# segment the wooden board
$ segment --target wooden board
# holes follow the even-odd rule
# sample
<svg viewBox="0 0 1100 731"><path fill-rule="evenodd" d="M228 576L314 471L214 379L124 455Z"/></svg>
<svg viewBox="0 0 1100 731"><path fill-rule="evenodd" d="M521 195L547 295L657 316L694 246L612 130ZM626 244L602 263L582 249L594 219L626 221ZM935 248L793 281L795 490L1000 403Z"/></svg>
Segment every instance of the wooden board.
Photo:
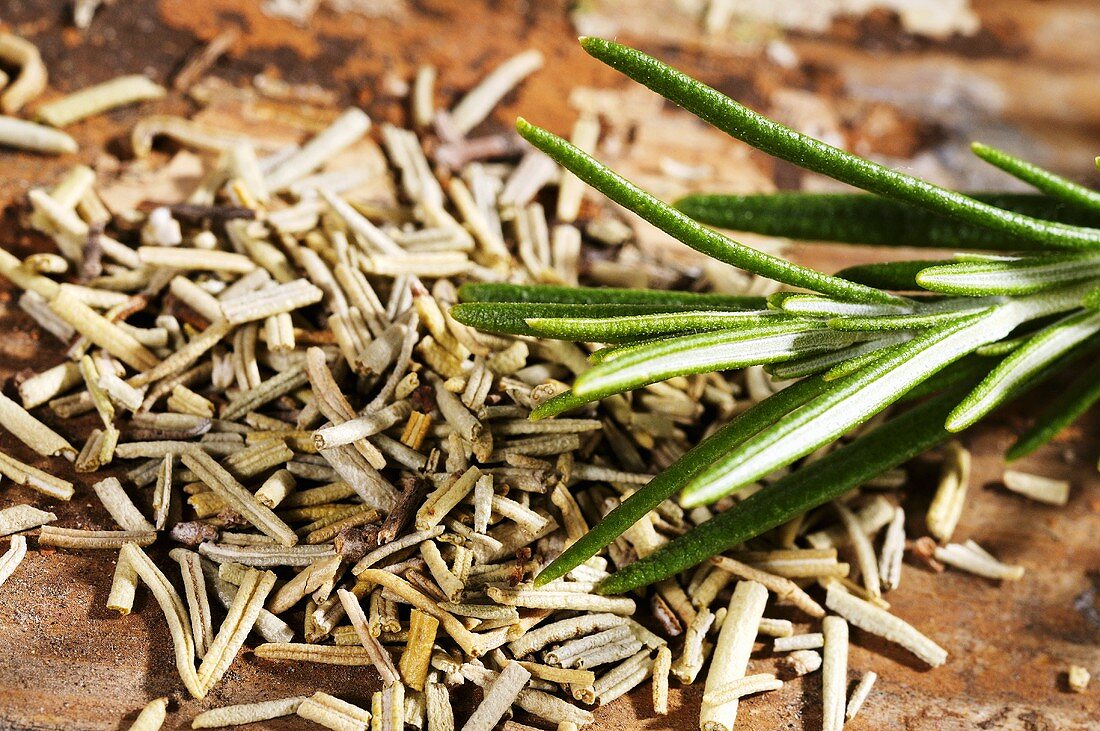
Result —
<svg viewBox="0 0 1100 731"><path fill-rule="evenodd" d="M1080 696L1066 692L1064 669L1073 662L1100 674L1100 481L1095 470L1100 422L1095 414L1022 468L1073 479L1073 499L1065 509L1036 506L999 488L1000 456L1041 394L964 437L975 455L974 488L958 532L1028 570L1023 582L1002 586L953 572L938 575L907 565L901 588L888 596L896 611L950 650L948 665L928 672L903 652L855 631L851 675L873 669L881 678L852 728L1085 730L1100 727L1100 687ZM293 82L316 82L335 89L343 101L362 103L374 119L402 119L404 107L379 82L386 70L406 79L421 61L442 66L441 99L450 98L516 50L534 45L544 51L551 67L509 98L494 123L501 126L518 112L565 133L576 113L566 102L573 87L622 90L630 88L616 74L593 63L576 46L564 3L461 3L451 0L407 2L398 21L322 12L305 28L264 17L253 0L129 0L101 10L87 35L65 27L59 4L46 0L25 0L8 8L1 20L39 43L53 76L53 94L145 68L164 81L189 51L230 22L245 30L240 45L214 71L233 82L270 68ZM201 704L181 696L164 621L153 601L142 593L131 616L119 618L104 610L113 565L99 554L32 551L15 576L0 590L0 729L124 729L148 699L165 694L174 699L168 728L184 728L201 708L321 690L363 703L379 680L371 670L271 663L242 652L219 687ZM1028 72L1029 84L1051 83L1058 62L1095 78L1100 62L1087 48L1076 54L1051 42L1041 29L1087 29L1100 22L1094 3L1016 1L978 4L979 15L1027 47L1003 43L976 60L960 41L916 42L888 23L877 31L878 52L840 21L824 34L791 34L788 41L811 65L788 70L765 61L761 48L738 46L729 39L700 41L692 33L699 19L686 10L664 14L657 34L645 13L614 13L623 3L585 3L581 9L627 19L614 30L752 103L769 108L781 89L812 90L829 108L840 107L841 131L886 156L937 155L945 141L919 112L920 86L894 112L893 135L872 139L861 121L883 102L849 94L857 70L877 67L883 79L903 63L933 62L971 70L983 64ZM48 247L19 224L26 188L51 183L75 158L51 160L0 152L3 245L21 255ZM819 675L742 703L738 729L815 729L820 727ZM0 377L57 363L62 351L15 307L12 290L4 282L0 294ZM673 691L671 716L652 719L648 694L640 691L598 711L596 728L690 729L696 726L701 688ZM1050 127L1058 127L1076 150L1100 125L1094 104L1045 111L1021 99L1006 128L1012 139L1040 139L1050 150ZM64 526L109 527L109 520L88 488L93 479L81 474L73 502L59 505L7 483L0 485L0 508L26 501L55 510ZM126 155L125 134L138 115L125 110L74 126L82 162L102 164L104 154ZM626 169L658 185L660 136L692 124L666 111L644 152L618 160ZM800 175L731 144L728 159L786 187L799 183ZM831 270L870 253L835 247L798 247L795 252L802 261ZM916 464L907 507L919 517L935 476L927 464ZM699 128L700 141L677 144L685 155L720 143ZM975 115L959 124L969 132L995 128L991 116ZM0 445L22 459L44 464L4 433ZM968 179L948 156L940 172ZM264 724L265 728L305 728L294 719ZM164 109L188 110L187 102L173 98ZM58 429L74 438L81 426L66 423ZM765 671L773 661L763 654L752 666ZM1018 95L1028 91L1018 79L1010 89ZM733 186L743 177L733 173L721 179ZM1042 113L1058 117L1044 128Z"/></svg>

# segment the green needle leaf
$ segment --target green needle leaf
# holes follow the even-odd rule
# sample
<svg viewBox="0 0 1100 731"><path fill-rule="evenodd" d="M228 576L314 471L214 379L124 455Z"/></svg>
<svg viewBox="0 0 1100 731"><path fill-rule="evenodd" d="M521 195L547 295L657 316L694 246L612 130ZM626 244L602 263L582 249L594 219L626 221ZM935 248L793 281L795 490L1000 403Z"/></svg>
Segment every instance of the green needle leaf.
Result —
<svg viewBox="0 0 1100 731"><path fill-rule="evenodd" d="M567 390L549 399L534 409L529 416L529 420L539 420L552 417L581 407L595 400L576 396L572 390Z"/></svg>
<svg viewBox="0 0 1100 731"><path fill-rule="evenodd" d="M687 479L732 447L775 422L778 418L820 394L827 386L822 380L810 378L789 386L734 417L729 423L684 454L664 471L624 500L587 533L570 546L535 577L536 586L542 585L563 575L596 554L662 502L672 496Z"/></svg>
<svg viewBox="0 0 1100 731"><path fill-rule="evenodd" d="M805 465L711 519L669 542L650 555L619 570L600 584L599 591L606 594L622 593L672 576L831 500L885 472L898 466L949 438L943 422L959 395L959 389L954 389L928 400L820 459Z"/></svg>
<svg viewBox="0 0 1100 731"><path fill-rule="evenodd" d="M905 305L887 305L840 301L825 297L795 293L784 292L773 295L768 298L769 305L795 315L825 317L861 316L866 317L908 314L913 308Z"/></svg>
<svg viewBox="0 0 1100 731"><path fill-rule="evenodd" d="M987 357L1001 357L1006 355L1017 349L1029 340L1032 334L1029 332L1028 334L1013 338L1000 341L979 347L975 352L977 355Z"/></svg>
<svg viewBox="0 0 1100 731"><path fill-rule="evenodd" d="M763 297L675 291L602 287L578 287L538 284L478 283L466 283L459 288L459 299L464 302L511 302L573 304L594 305L598 304L649 305L675 307L693 307L698 309L745 310L758 310L766 307L766 301Z"/></svg>
<svg viewBox="0 0 1100 731"><path fill-rule="evenodd" d="M1045 246L1059 248L1100 247L1100 230L1044 221L1007 211L858 157L795 131L746 108L710 87L641 52L611 41L586 36L579 42L589 54L625 74L728 134L776 157L885 197L902 201Z"/></svg>
<svg viewBox="0 0 1100 731"><path fill-rule="evenodd" d="M1016 460L1033 452L1050 441L1060 432L1085 413L1100 400L1100 359L1094 354L1094 360L1063 390L1054 397L1037 417L1032 426L1019 436L1014 445L1006 452L1007 460Z"/></svg>
<svg viewBox="0 0 1100 731"><path fill-rule="evenodd" d="M953 309L930 312L923 312L905 315L870 317L846 317L829 319L828 326L833 329L843 331L856 331L877 332L934 328L968 317L984 309L978 301L971 306L963 309Z"/></svg>
<svg viewBox="0 0 1100 731"><path fill-rule="evenodd" d="M830 194L783 192L751 195L698 194L679 199L675 204L678 209L701 223L719 228L812 241L824 241L877 246L1013 251L1046 248L1042 244L934 213L906 203L866 194ZM1044 195L1005 193L968 193L967 197L994 207L1038 219L1092 227L1100 226L1100 212L1092 212Z"/></svg>
<svg viewBox="0 0 1100 731"><path fill-rule="evenodd" d="M891 356L898 352L903 345L914 337L917 333L909 331L896 331L895 334L911 336L895 344L887 344L881 348L872 350L856 355L852 355L847 359L833 366L823 374L823 379L828 382L837 381L857 371L865 368L871 363Z"/></svg>
<svg viewBox="0 0 1100 731"><path fill-rule="evenodd" d="M592 399L599 399L673 377L742 367L785 360L818 350L842 347L863 338L825 329L821 324L810 321L788 321L770 325L763 325L747 330L717 331L665 339L641 345L623 347L621 353L612 358L607 358L576 378L573 389L577 396Z"/></svg>
<svg viewBox="0 0 1100 731"><path fill-rule="evenodd" d="M1100 276L1100 256L1068 254L1004 261L955 263L931 267L923 270L916 277L917 283L926 289L937 292L968 296L1028 294L1072 282Z"/></svg>
<svg viewBox="0 0 1100 731"><path fill-rule="evenodd" d="M849 376L834 382L833 388L795 412L781 419L767 431L744 442L695 477L684 488L680 502L687 507L713 502L734 490L791 463L821 446L838 438L897 400L916 384L985 343L1000 339L1016 326L1018 314L1007 308L980 313L921 334L907 343L893 348L888 356L872 362Z"/></svg>
<svg viewBox="0 0 1100 731"><path fill-rule="evenodd" d="M916 385L905 394L897 403L902 403L918 401L941 391L949 389L959 384L966 383L975 384L991 370L995 362L972 353L955 362L948 368L943 369L924 381Z"/></svg>
<svg viewBox="0 0 1100 731"><path fill-rule="evenodd" d="M641 338L718 330L739 329L756 326L783 319L782 314L771 310L730 312L712 311L655 313L655 314L598 318L533 317L526 320L526 324L534 334L544 337L586 342L609 343Z"/></svg>
<svg viewBox="0 0 1100 731"><path fill-rule="evenodd" d="M1052 196L1095 210L1100 211L1100 193L1072 182L1047 170L997 149L974 141L971 146L975 155L1015 177Z"/></svg>
<svg viewBox="0 0 1100 731"><path fill-rule="evenodd" d="M712 316L722 317L726 311L705 305L635 304L602 303L598 304L504 302L468 302L455 305L451 308L451 315L461 323L489 332L534 336L541 334L527 323L531 319L565 318L581 322L606 320L610 318L661 314L677 316L683 314L690 320L692 316L681 311L693 311L698 308L704 311L711 311ZM758 317L763 310L748 311L742 310L730 310L728 315L747 313Z"/></svg>
<svg viewBox="0 0 1100 731"><path fill-rule="evenodd" d="M616 202L636 213L651 224L691 247L714 258L776 281L849 300L890 303L898 301L893 295L821 273L753 249L703 226L629 182L565 140L520 118L517 122L517 130L528 141L578 177Z"/></svg>
<svg viewBox="0 0 1100 731"><path fill-rule="evenodd" d="M1082 310L1071 314L1033 336L1026 343L1009 354L951 413L947 422L947 428L951 431L959 431L971 425L1007 400L1014 390L1033 378L1051 363L1100 331L1100 311Z"/></svg>
<svg viewBox="0 0 1100 731"><path fill-rule="evenodd" d="M954 260L917 260L859 265L848 267L837 272L836 276L877 288L899 291L909 291L921 289L915 280L918 273L930 267L956 263Z"/></svg>
<svg viewBox="0 0 1100 731"><path fill-rule="evenodd" d="M838 366L856 359L861 361L857 367L861 367L886 348L907 342L914 337L914 333L906 331L891 332L885 336L832 351L808 356L767 366L766 370L777 378L784 379L799 378L829 370L826 380L835 380L834 369Z"/></svg>

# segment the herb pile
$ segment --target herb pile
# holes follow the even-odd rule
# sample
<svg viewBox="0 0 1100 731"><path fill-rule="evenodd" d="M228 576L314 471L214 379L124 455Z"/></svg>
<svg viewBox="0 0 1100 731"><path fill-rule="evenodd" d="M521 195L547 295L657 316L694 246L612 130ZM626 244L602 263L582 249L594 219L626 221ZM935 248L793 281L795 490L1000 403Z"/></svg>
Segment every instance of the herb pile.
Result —
<svg viewBox="0 0 1100 731"><path fill-rule="evenodd" d="M608 197L698 251L802 291L785 291L754 302L696 295L544 289L507 285L467 285L453 314L462 321L488 330L609 344L592 355L593 366L575 379L572 389L539 407L536 418L567 412L590 402L677 377L762 364L776 378L801 380L738 416L629 498L538 575L536 585L557 578L600 550L677 491L685 508L710 504L782 470L838 440L893 404L931 397L822 458L805 465L600 583L602 592L618 593L664 579L795 518L944 441L1053 374L1081 361L1090 365L1020 438L1009 454L1016 458L1038 448L1100 398L1095 375L1100 333L1100 227L1100 195L989 147L974 145L977 155L1038 188L1047 195L973 197L947 190L849 154L771 121L645 54L603 39L583 38L584 50L734 137L785 160L881 196L840 195L692 196L670 208L567 142L520 119L518 129L527 140ZM884 245L923 243L969 250L949 260L922 260L859 266L829 276L748 248L701 224L804 238Z"/></svg>
<svg viewBox="0 0 1100 731"><path fill-rule="evenodd" d="M54 240L60 254L0 255L0 273L23 290L19 307L68 349L56 367L16 378L19 400L0 396L0 424L40 458L72 461L116 525L66 524L26 498L0 511L0 536L13 536L0 562L0 583L18 581L29 534L41 546L118 555L107 607L125 615L145 585L165 617L182 685L205 705L192 727L223 727L292 715L333 729L527 731L526 722L571 731L594 721L593 710L650 681L653 713L668 713L670 677L686 685L706 677L699 722L706 731L732 730L741 698L821 670L825 728L838 729L859 710L877 677L868 671L848 695L848 622L897 643L931 666L946 662L947 651L889 611L883 593L899 586L903 554L996 579L1019 580L1023 569L1001 563L974 542L950 543L966 495L970 455L952 442L928 522L934 536L907 542L904 512L887 491L905 484L898 465L941 442L1073 358L1095 354L1097 259L1089 253L1097 214L1088 192L983 148L982 153L1060 196L970 199L886 171L777 127L646 56L589 38L584 47L694 111L760 146L900 200L857 197L693 198L679 204L691 217L650 198L579 151L595 145L600 123L582 115L569 144L521 121L520 133L544 152L522 148L513 134L470 136L502 97L543 62L533 50L504 62L449 111L434 109L435 68L421 68L408 93L415 130L381 125L381 154L369 140L372 121L350 108L305 142L282 148L192 119L152 114L135 124L131 146L144 159L158 136L206 155L186 197L113 210L100 197L111 183L79 165L53 188L30 191L31 225ZM580 225L582 180L702 252L809 293L757 296L573 286L618 283L639 261L627 257L585 270ZM719 225L848 241L889 242L894 219L940 243L1028 254L855 268L831 277L741 246L692 219ZM320 686L312 694L211 709L210 695L255 635L251 662L337 664L365 678L358 697L336 698ZM127 77L50 103L54 125L163 95L148 80ZM41 500L70 500L82 490L65 470L44 470L0 451L0 473ZM216 39L185 73L198 101L220 94L260 105L268 92L307 106L317 89L230 89L199 79L228 41ZM1097 399L1094 365L1015 448L1032 450ZM61 155L77 144L39 145L58 130L19 120L0 129L0 143ZM1008 487L1039 500L1064 504L1069 485L1014 472ZM452 689L467 683L481 688L479 703L464 720L451 706ZM172 705L164 697L148 703L133 727L159 729ZM371 172L329 164L366 148L382 162ZM35 83L19 102L28 103L47 86L40 58L26 64ZM775 638L770 668L751 656L759 637ZM6 35L0 41L34 60L31 44ZM554 216L539 202L558 184ZM86 413L98 420L90 432L71 421ZM606 595L653 583L633 597ZM911 202L960 218L917 212Z"/></svg>

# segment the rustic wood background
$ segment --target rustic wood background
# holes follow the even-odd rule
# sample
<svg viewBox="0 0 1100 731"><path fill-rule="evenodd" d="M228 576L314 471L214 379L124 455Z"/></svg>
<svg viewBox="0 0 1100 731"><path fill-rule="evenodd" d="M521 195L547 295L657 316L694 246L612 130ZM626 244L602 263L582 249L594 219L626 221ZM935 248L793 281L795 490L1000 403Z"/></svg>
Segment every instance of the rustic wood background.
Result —
<svg viewBox="0 0 1100 731"><path fill-rule="evenodd" d="M259 0L121 0L100 10L88 32L70 27L68 0L4 0L0 24L34 40L44 52L53 96L124 73L145 72L164 83L190 53L230 24L243 30L241 40L211 73L238 84L261 72L332 89L344 103L359 103L376 119L402 120L404 101L388 94L385 76L409 79L419 63L441 67L439 101L447 101L519 48L539 47L548 67L508 98L492 124L503 126L518 112L563 134L575 118L576 86L594 101L617 106L635 127L634 145L616 163L662 195L684 192L661 171L664 156L707 168L695 187L754 190L829 185L747 151L649 98L585 56L573 42L577 31L612 35L660 55L722 89L797 126L951 184L978 187L1006 185L1005 179L965 157L965 144L975 137L1006 147L1082 180L1095 182L1100 122L1100 6L1093 0L984 0L885 4L947 14L959 7L973 12L977 28L936 38L914 31L914 21L878 8L857 17L810 14L811 0L785 1L783 17L736 17L709 35L701 32L702 0L605 0L471 3L454 0L366 0L360 5L382 11L380 18L322 7L305 27L263 15ZM855 630L851 672L875 670L881 678L852 728L1082 730L1100 728L1100 686L1081 696L1066 692L1064 670L1073 662L1100 674L1100 483L1096 470L1100 419L1096 413L1022 467L1073 480L1072 502L1063 510L1031 504L999 487L1000 455L1024 422L1029 403L965 435L976 459L971 499L956 535L976 539L1000 557L1028 568L1024 581L1003 586L957 573L934 574L909 565L900 589L888 596L895 610L950 650L947 666L927 672L906 654ZM132 615L119 619L104 609L113 564L103 554L33 551L0 593L0 729L125 729L146 701L162 694L177 699L167 727L184 729L200 708L321 690L362 702L378 682L371 670L263 662L244 652L203 705L181 696L166 628L155 604L141 592ZM103 168L128 155L126 134L140 113L130 108L78 124L70 130L82 145L78 156L48 159L0 151L1 245L21 255L49 246L22 226L24 193L32 186L49 184L76 159ZM37 333L5 282L0 285L0 378L54 364L63 356L56 342ZM819 675L742 703L739 729L817 729L820 724ZM673 693L671 716L652 719L646 691L597 711L597 728L689 729L696 726L701 687ZM55 510L62 526L110 527L90 488L92 476L75 475L78 491L71 503L56 505L29 491L0 484L0 508L25 501ZM831 270L874 254L842 247L795 247L799 259ZM918 516L935 473L916 465L909 502ZM5 433L0 444L19 458L43 464ZM189 102L175 96L158 105L161 111L187 112ZM730 6L768 8L771 0L730 2ZM290 729L303 725L289 718L263 727ZM45 466L74 476L59 459ZM64 424L58 430L75 437L80 425Z"/></svg>

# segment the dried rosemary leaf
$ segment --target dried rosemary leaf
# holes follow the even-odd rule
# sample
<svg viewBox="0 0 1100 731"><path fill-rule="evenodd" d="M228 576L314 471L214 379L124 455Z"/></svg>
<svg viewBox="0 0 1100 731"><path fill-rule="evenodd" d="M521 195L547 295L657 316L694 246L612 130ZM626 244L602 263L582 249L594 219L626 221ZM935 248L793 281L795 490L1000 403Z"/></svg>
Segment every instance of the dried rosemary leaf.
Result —
<svg viewBox="0 0 1100 731"><path fill-rule="evenodd" d="M0 394L0 424L14 436L42 456L62 455L71 461L76 457L77 451L62 437L33 416L17 403L3 394Z"/></svg>
<svg viewBox="0 0 1100 731"><path fill-rule="evenodd" d="M261 659L307 662L353 666L362 666L373 665L373 660L365 649L358 646L335 646L298 643L265 643L255 648L254 654Z"/></svg>
<svg viewBox="0 0 1100 731"><path fill-rule="evenodd" d="M75 490L72 483L21 462L0 451L0 473L17 484L24 485L53 498L61 500L70 500Z"/></svg>
<svg viewBox="0 0 1100 731"><path fill-rule="evenodd" d="M4 583L13 573L26 556L27 547L26 538L23 536L13 536L8 549L3 555L0 555L0 588Z"/></svg>
<svg viewBox="0 0 1100 731"><path fill-rule="evenodd" d="M148 703L141 711L135 720L133 724L129 727L129 731L158 731L162 726L166 718L167 712L168 698L158 698Z"/></svg>
<svg viewBox="0 0 1100 731"><path fill-rule="evenodd" d="M128 75L88 87L38 107L35 114L45 122L56 127L63 127L85 118L99 114L110 109L147 100L159 99L165 96L166 92L164 88L141 75Z"/></svg>
<svg viewBox="0 0 1100 731"><path fill-rule="evenodd" d="M229 607L227 615L211 644L198 670L198 679L204 693L209 691L221 678L228 669L252 629L275 582L275 574L269 571L262 572L250 569L239 586L238 591Z"/></svg>
<svg viewBox="0 0 1100 731"><path fill-rule="evenodd" d="M307 699L303 695L261 702L220 707L205 711L197 715L192 721L191 728L195 729L206 728L215 728L256 723L295 714L300 705Z"/></svg>
<svg viewBox="0 0 1100 731"><path fill-rule="evenodd" d="M194 667L194 646L186 611L178 594L163 574L135 543L125 543L121 548L120 561L126 561L148 587L160 606L167 622L172 636L177 669L185 686L194 697L201 699L206 694Z"/></svg>
<svg viewBox="0 0 1100 731"><path fill-rule="evenodd" d="M155 542L157 536L155 531L99 531L72 529L53 526L44 526L39 533L39 544L76 549L112 549L117 550L129 543L139 546L148 546Z"/></svg>
<svg viewBox="0 0 1100 731"><path fill-rule="evenodd" d="M10 507L0 510L0 537L32 529L46 524L57 519L53 513L40 510L30 505L15 505Z"/></svg>
<svg viewBox="0 0 1100 731"><path fill-rule="evenodd" d="M827 731L842 731L845 720L845 705L847 681L848 646L849 634L847 621L839 617L827 616L822 623L824 642L822 673L823 699L823 728Z"/></svg>
<svg viewBox="0 0 1100 731"><path fill-rule="evenodd" d="M336 731L367 731L372 717L371 712L365 709L322 692L318 692L299 704L296 711L297 715L303 718Z"/></svg>
<svg viewBox="0 0 1100 731"><path fill-rule="evenodd" d="M901 645L933 667L944 664L948 653L907 623L870 603L852 595L835 583L828 586L826 606L835 611L857 627Z"/></svg>
<svg viewBox="0 0 1100 731"><path fill-rule="evenodd" d="M292 529L281 520L267 507L258 501L253 494L249 492L227 471L204 452L185 453L181 457L181 461L198 476L207 486L264 533L270 536L286 547L294 546L298 540Z"/></svg>
<svg viewBox="0 0 1100 731"><path fill-rule="evenodd" d="M1042 503L1059 506L1063 506L1069 501L1070 483L1065 480L1060 480L1009 469L1004 472L1003 479L1004 485L1010 490Z"/></svg>
<svg viewBox="0 0 1100 731"><path fill-rule="evenodd" d="M24 120L7 116L0 116L0 145L7 147L48 154L65 154L78 152L79 144L66 133Z"/></svg>
<svg viewBox="0 0 1100 731"><path fill-rule="evenodd" d="M705 686L704 699L700 713L703 727L733 731L738 705L737 698L722 702L707 702L707 694L714 694L725 685L744 676L753 642L755 641L767 596L767 590L763 585L750 581L741 581L737 585L727 608L727 614L718 636Z"/></svg>
<svg viewBox="0 0 1100 731"><path fill-rule="evenodd" d="M159 365L160 360L131 334L63 290L48 303L51 310L91 342L138 371L148 371Z"/></svg>
<svg viewBox="0 0 1100 731"><path fill-rule="evenodd" d="M405 648L400 658L399 665L402 680L413 690L423 690L428 673L431 656L435 642L439 622L436 618L414 608L410 614L408 637Z"/></svg>
<svg viewBox="0 0 1100 731"><path fill-rule="evenodd" d="M140 512L123 489L121 484L117 478L110 477L93 484L93 489L100 501L117 524L127 531L154 531L154 526Z"/></svg>

